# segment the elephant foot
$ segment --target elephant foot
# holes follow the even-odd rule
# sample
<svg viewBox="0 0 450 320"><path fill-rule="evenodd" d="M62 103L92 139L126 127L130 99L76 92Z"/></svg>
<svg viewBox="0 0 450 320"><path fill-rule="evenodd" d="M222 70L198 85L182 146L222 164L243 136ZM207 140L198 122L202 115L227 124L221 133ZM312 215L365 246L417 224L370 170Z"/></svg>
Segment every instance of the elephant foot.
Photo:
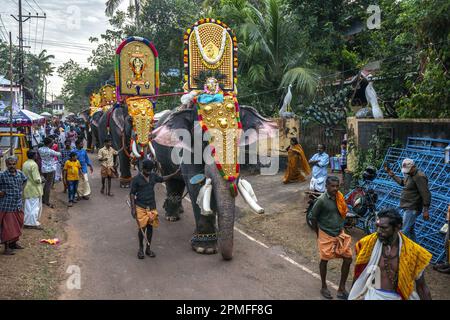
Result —
<svg viewBox="0 0 450 320"><path fill-rule="evenodd" d="M166 220L170 222L174 222L180 220L180 217L178 216L170 216L166 215L165 218Z"/></svg>
<svg viewBox="0 0 450 320"><path fill-rule="evenodd" d="M130 188L131 178L131 177L129 178L120 178L120 188Z"/></svg>
<svg viewBox="0 0 450 320"><path fill-rule="evenodd" d="M191 240L191 244L192 248L196 253L201 254L216 254L218 251L217 240L217 236L214 232L214 234L195 234Z"/></svg>

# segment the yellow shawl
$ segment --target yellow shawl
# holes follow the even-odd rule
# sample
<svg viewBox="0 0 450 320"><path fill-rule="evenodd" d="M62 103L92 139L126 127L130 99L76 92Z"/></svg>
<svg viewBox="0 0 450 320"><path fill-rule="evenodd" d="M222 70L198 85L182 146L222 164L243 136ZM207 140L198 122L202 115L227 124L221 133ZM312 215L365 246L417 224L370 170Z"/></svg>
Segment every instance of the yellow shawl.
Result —
<svg viewBox="0 0 450 320"><path fill-rule="evenodd" d="M304 175L308 175L311 173L311 169L304 152L302 148L299 144L295 144L297 145L291 146L291 150L297 152L300 156L301 160L301 170L306 174Z"/></svg>
<svg viewBox="0 0 450 320"><path fill-rule="evenodd" d="M402 240L402 247L400 252L400 256L398 278L398 286L397 291L401 296L405 300L409 298L414 289L415 280L430 262L432 255L425 249L400 233ZM354 280L356 280L366 267L371 257L373 249L378 238L376 233L367 236L358 241L355 246L356 254L356 259Z"/></svg>

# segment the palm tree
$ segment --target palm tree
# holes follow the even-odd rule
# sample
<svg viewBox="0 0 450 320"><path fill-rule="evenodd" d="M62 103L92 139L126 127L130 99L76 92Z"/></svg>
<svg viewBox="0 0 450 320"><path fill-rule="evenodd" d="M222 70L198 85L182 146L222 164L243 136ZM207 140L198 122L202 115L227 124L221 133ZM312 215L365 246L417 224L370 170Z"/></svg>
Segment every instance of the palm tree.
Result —
<svg viewBox="0 0 450 320"><path fill-rule="evenodd" d="M140 22L139 20L141 4L142 6L146 0L134 0L134 6L131 4L133 0L130 0L129 10L132 7L134 7L134 14L136 26L138 31L140 31ZM112 17L117 8L119 7L123 0L107 0L106 2L106 6L105 13L108 17Z"/></svg>
<svg viewBox="0 0 450 320"><path fill-rule="evenodd" d="M247 71L250 80L253 84L265 89L281 88L286 85L291 84L298 91L309 96L314 94L318 81L317 75L310 69L305 67L306 59L304 53L298 50L299 46L296 42L300 33L296 23L292 20L287 10L283 8L281 0L263 0L261 5L262 11L246 0L234 0L223 12L235 23L240 20L241 24L236 29L241 42L239 50L241 68Z"/></svg>

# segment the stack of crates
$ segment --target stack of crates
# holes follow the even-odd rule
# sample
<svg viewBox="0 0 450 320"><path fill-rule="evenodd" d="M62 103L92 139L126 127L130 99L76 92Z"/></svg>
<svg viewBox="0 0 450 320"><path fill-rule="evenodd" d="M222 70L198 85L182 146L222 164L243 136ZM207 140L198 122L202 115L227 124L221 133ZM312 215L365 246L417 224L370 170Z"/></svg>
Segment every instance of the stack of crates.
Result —
<svg viewBox="0 0 450 320"><path fill-rule="evenodd" d="M432 200L430 210L430 220L424 221L421 214L417 219L416 224L416 241L433 255L432 262L434 264L442 261L445 257L445 234L441 233L441 229L446 222L446 215L448 207L450 204L450 164L444 162L444 150L450 144L450 140L421 138L409 137L406 148L389 148L387 152L384 160L378 172L377 179L370 183L378 195L378 200L376 206L377 211L392 207L399 208L402 187L397 184L393 179L388 176L384 169L384 165L387 164L397 176L402 177L401 166L403 159L408 158L413 159L417 168L425 173L428 178L429 186L432 196ZM356 227L364 227L361 221Z"/></svg>

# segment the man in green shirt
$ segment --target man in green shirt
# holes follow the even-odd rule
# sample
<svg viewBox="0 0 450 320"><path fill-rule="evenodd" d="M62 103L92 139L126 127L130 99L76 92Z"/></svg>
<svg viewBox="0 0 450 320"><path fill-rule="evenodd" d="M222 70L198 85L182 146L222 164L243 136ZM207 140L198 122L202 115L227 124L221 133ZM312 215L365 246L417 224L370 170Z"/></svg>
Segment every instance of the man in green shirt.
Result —
<svg viewBox="0 0 450 320"><path fill-rule="evenodd" d="M342 258L343 262L341 270L341 278L337 294L337 298L345 300L348 298L348 293L345 288L345 284L347 280L352 259L351 240L351 236L344 232L344 225L347 209L343 195L338 191L339 187L339 179L333 175L326 178L326 192L321 195L317 200L312 210L311 220L314 229L317 235L320 258L320 273L322 284L320 292L323 297L327 299L332 299L331 293L327 287L326 278L328 261L332 259Z"/></svg>
<svg viewBox="0 0 450 320"><path fill-rule="evenodd" d="M29 150L27 153L28 160L26 160L23 166L22 171L25 176L26 176L27 180L24 190L24 227L32 229L42 229L38 220L40 217L42 210L42 198L43 192L42 183L42 179L40 175L38 166L36 162L37 157L37 153L33 150Z"/></svg>

